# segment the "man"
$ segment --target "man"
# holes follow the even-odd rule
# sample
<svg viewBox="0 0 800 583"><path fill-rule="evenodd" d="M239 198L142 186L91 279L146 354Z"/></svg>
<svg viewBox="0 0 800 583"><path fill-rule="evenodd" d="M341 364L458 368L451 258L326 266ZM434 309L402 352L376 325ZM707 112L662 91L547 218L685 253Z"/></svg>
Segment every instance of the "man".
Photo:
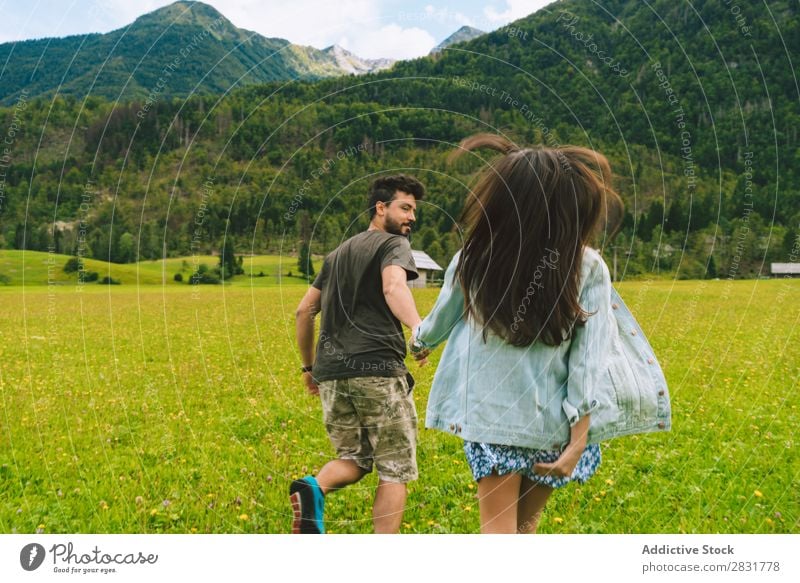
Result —
<svg viewBox="0 0 800 583"><path fill-rule="evenodd" d="M376 533L398 533L407 496L406 483L417 478L416 451L416 412L404 362L406 350L401 323L413 330L421 321L406 281L418 278L408 238L415 220L416 203L426 194L423 185L413 177L401 174L375 179L369 190L370 224L368 230L348 239L326 257L320 273L298 306L296 314L297 339L302 360L303 381L309 393L320 396L325 426L338 458L327 463L315 477L309 476L291 483L290 496L294 513L293 533L324 533L323 516L325 495L356 482L377 467L379 481L373 505L373 525ZM319 339L314 357L314 318L322 311Z"/></svg>

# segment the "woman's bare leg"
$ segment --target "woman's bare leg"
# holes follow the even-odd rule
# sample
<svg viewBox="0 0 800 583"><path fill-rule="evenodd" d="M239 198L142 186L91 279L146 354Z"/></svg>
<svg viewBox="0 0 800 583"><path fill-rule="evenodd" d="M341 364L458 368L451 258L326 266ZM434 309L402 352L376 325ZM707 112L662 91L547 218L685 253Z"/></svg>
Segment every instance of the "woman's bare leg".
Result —
<svg viewBox="0 0 800 583"><path fill-rule="evenodd" d="M521 475L512 473L501 476L493 474L478 481L478 492L481 526L481 534L514 534L517 530L517 513L518 499L520 492Z"/></svg>
<svg viewBox="0 0 800 583"><path fill-rule="evenodd" d="M538 524L547 501L554 488L548 486L540 485L526 477L522 477L518 494L519 502L517 508L517 520L516 531L519 533L535 534Z"/></svg>

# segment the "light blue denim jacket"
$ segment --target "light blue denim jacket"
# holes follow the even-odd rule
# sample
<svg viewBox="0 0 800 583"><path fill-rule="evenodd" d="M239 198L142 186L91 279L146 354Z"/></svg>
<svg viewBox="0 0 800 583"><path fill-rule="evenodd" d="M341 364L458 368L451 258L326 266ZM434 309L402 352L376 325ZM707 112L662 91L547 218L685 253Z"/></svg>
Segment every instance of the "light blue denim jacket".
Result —
<svg viewBox="0 0 800 583"><path fill-rule="evenodd" d="M553 347L537 341L527 347L514 347L490 332L485 343L481 331L471 318L465 318L462 288L454 278L459 252L452 260L446 272L442 289L434 307L417 329L417 340L425 347L432 348L449 339L435 375L427 407L426 426L454 434L466 440L543 449L560 449L570 441L570 428L584 415L591 414L588 442L592 443L622 435L667 430L671 427L670 401L664 375L642 330L611 284L608 268L597 250L586 248L583 254L579 302L591 314L584 326L576 328L570 340Z"/></svg>

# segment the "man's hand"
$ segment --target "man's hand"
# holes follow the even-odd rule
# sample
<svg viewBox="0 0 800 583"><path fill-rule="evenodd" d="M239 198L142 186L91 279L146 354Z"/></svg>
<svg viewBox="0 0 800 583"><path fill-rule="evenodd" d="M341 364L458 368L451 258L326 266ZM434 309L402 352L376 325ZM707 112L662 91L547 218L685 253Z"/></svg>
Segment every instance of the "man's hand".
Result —
<svg viewBox="0 0 800 583"><path fill-rule="evenodd" d="M428 363L428 356L432 353L430 349L422 347L416 340L416 325L412 330L412 336L409 342L409 351L420 366L423 366Z"/></svg>
<svg viewBox="0 0 800 583"><path fill-rule="evenodd" d="M313 286L307 290L296 311L296 335L300 354L301 362L310 364L314 363L314 322L316 314L320 311L321 291ZM303 373L303 382L310 395L319 395L319 389L310 371Z"/></svg>
<svg viewBox="0 0 800 583"><path fill-rule="evenodd" d="M309 394L315 396L319 396L319 387L310 371L302 373L303 381L306 387Z"/></svg>
<svg viewBox="0 0 800 583"><path fill-rule="evenodd" d="M428 349L423 349L415 353L412 350L412 355L419 366L425 366L428 362L428 357L431 351Z"/></svg>

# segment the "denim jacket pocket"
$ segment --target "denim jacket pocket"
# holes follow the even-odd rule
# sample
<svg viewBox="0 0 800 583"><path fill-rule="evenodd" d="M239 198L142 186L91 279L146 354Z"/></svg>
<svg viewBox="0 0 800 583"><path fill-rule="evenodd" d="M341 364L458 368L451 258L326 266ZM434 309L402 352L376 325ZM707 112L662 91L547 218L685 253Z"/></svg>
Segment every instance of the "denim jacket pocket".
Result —
<svg viewBox="0 0 800 583"><path fill-rule="evenodd" d="M615 349L609 367L609 373L611 377L617 400L617 404L622 414L622 419L628 422L641 422L655 417L658 407L657 399L655 393L647 384L647 376L641 371L635 370L635 364L631 362L625 350L619 350Z"/></svg>

